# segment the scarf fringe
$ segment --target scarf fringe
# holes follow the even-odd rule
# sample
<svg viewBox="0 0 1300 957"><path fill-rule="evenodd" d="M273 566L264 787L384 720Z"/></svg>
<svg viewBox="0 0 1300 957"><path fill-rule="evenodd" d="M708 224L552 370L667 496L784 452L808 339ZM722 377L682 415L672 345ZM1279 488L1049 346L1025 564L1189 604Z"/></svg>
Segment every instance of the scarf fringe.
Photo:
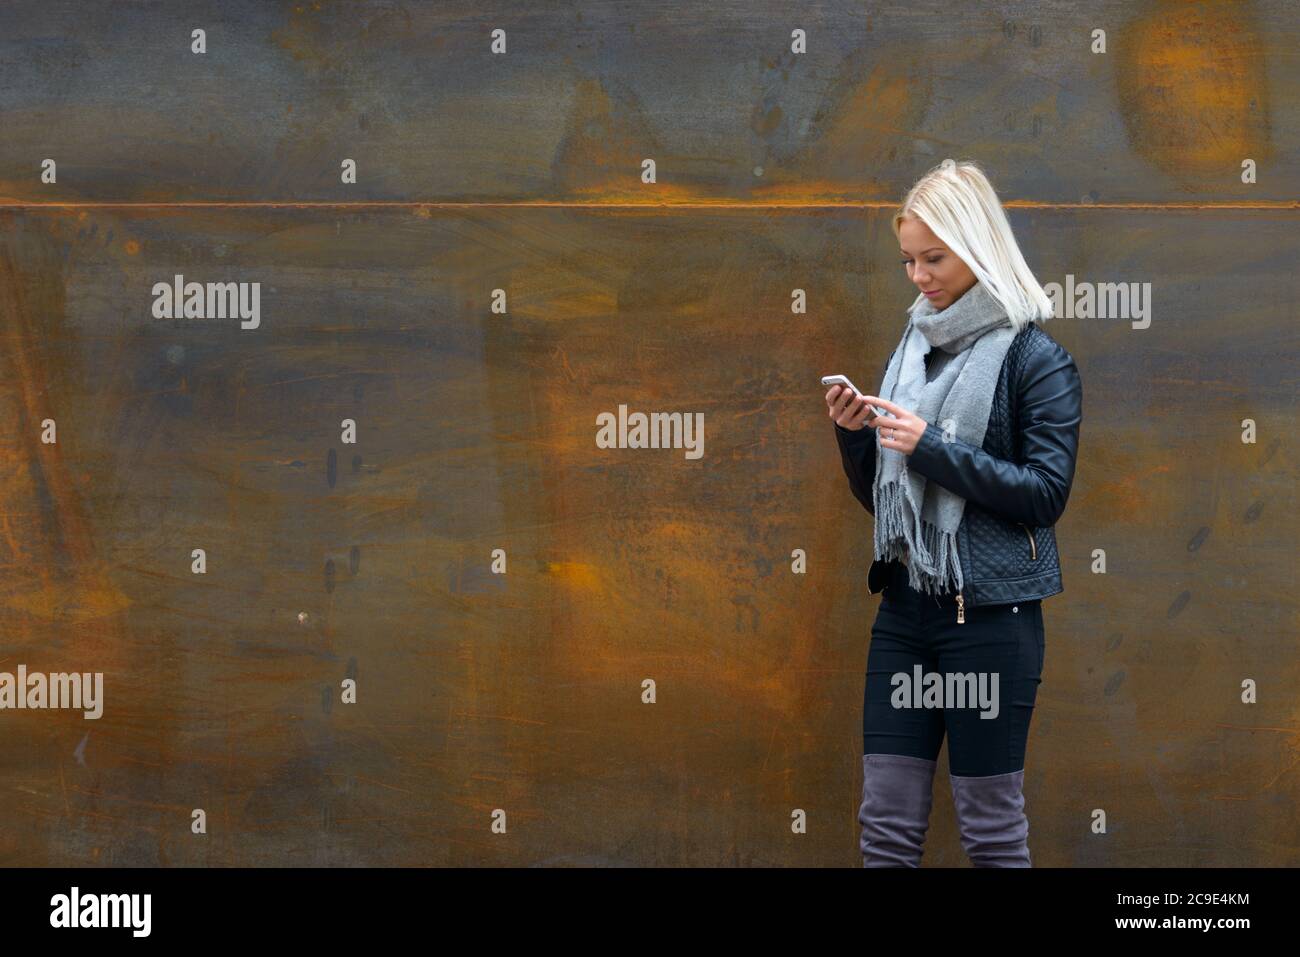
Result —
<svg viewBox="0 0 1300 957"><path fill-rule="evenodd" d="M930 594L952 594L960 591L964 584L955 534L941 530L938 526L917 516L909 497L903 491L901 482L883 484L876 499L875 558L903 560L909 570L909 584L917 591ZM906 525L909 520L921 527L914 528L910 548Z"/></svg>

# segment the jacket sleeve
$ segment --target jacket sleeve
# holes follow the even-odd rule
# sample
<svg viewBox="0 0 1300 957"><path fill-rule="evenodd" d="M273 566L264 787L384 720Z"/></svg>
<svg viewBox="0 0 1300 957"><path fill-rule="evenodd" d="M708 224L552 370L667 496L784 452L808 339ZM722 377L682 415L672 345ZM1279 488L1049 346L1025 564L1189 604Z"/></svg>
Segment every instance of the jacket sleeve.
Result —
<svg viewBox="0 0 1300 957"><path fill-rule="evenodd" d="M1021 437L1023 465L1001 459L956 438L944 442L941 428L930 421L908 460L908 466L960 496L1005 519L1037 527L1054 526L1065 509L1074 476L1081 419L1082 390L1080 376L1072 356L1058 344L1050 342L1027 358L1019 383L1018 426Z"/></svg>
<svg viewBox="0 0 1300 957"><path fill-rule="evenodd" d="M874 481L877 455L876 430L867 425L856 431L848 430L833 423L844 469L853 494L868 512L874 515Z"/></svg>
<svg viewBox="0 0 1300 957"><path fill-rule="evenodd" d="M874 483L878 448L875 428L867 425L856 431L844 429L836 423L832 423L834 428L841 455L843 467L854 495L867 511L874 516ZM891 353L885 364L887 370L896 348Z"/></svg>

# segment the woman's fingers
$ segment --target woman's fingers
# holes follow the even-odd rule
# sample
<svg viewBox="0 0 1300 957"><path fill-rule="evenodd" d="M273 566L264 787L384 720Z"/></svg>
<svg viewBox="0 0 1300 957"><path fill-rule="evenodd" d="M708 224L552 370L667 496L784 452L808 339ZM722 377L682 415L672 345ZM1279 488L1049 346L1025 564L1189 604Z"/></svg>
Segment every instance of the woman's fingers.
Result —
<svg viewBox="0 0 1300 957"><path fill-rule="evenodd" d="M856 430L864 426L894 430L893 438L898 438L898 431L908 427L909 412L896 405L873 396L858 395L839 385L831 386L826 395L830 417L842 427ZM882 416L877 414L874 406L878 406L892 414ZM890 437L887 431L884 437Z"/></svg>
<svg viewBox="0 0 1300 957"><path fill-rule="evenodd" d="M850 394L843 403L836 403L840 411L835 420L841 427L855 430L861 428L869 407L865 402L865 397Z"/></svg>
<svg viewBox="0 0 1300 957"><path fill-rule="evenodd" d="M837 414L836 421L841 427L850 428L853 424L854 404L853 402L854 396L846 390L847 394L837 401Z"/></svg>
<svg viewBox="0 0 1300 957"><path fill-rule="evenodd" d="M848 409L850 420L855 427L861 427L871 415L871 409L864 396L857 396L850 404Z"/></svg>
<svg viewBox="0 0 1300 957"><path fill-rule="evenodd" d="M839 385L834 385L827 394L827 400L830 405L838 411L842 411L848 403L853 397L852 391Z"/></svg>
<svg viewBox="0 0 1300 957"><path fill-rule="evenodd" d="M848 390L844 389L840 386L836 385L831 388L828 392L826 398L829 408L829 413L832 418L837 420L844 410L851 395Z"/></svg>
<svg viewBox="0 0 1300 957"><path fill-rule="evenodd" d="M876 416L869 424L878 430L881 447L893 449L909 455L917 443L916 426L919 421L910 411L894 403L876 396L865 396L868 407L877 406L887 414Z"/></svg>
<svg viewBox="0 0 1300 957"><path fill-rule="evenodd" d="M891 402L875 396L866 396L868 402L883 409L887 412L896 417L902 418L911 415L909 411Z"/></svg>
<svg viewBox="0 0 1300 957"><path fill-rule="evenodd" d="M906 437L910 435L911 425L909 421L890 416L878 416L872 424L880 431L880 439L883 447L892 447L891 443L896 444L906 445Z"/></svg>

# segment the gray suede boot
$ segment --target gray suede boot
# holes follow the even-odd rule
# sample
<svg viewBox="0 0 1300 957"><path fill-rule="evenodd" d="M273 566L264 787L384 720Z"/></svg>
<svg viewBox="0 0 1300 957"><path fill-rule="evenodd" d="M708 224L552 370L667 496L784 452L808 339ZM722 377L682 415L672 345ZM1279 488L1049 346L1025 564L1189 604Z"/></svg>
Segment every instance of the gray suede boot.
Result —
<svg viewBox="0 0 1300 957"><path fill-rule="evenodd" d="M858 819L862 827L860 845L864 867L919 867L932 804L932 787L937 762L903 755L885 754L864 754L863 759L864 776L862 801Z"/></svg>
<svg viewBox="0 0 1300 957"><path fill-rule="evenodd" d="M1022 769L1017 771L999 775L972 777L950 775L955 808L963 846L974 867L1032 867L1027 845L1028 827L1022 791L1024 773Z"/></svg>

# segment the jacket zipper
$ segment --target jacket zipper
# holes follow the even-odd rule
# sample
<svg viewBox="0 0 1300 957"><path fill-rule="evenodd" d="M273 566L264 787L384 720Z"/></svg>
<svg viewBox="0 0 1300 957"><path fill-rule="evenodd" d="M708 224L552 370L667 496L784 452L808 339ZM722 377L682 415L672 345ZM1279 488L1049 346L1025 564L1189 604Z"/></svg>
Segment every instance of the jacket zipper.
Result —
<svg viewBox="0 0 1300 957"><path fill-rule="evenodd" d="M1025 528L1031 547L1031 560L1036 560L1036 545L1034 537L1032 533L1027 526L1021 523L1022 527Z"/></svg>
<svg viewBox="0 0 1300 957"><path fill-rule="evenodd" d="M957 607L957 623L965 623L964 608L964 598L959 592L956 597Z"/></svg>

